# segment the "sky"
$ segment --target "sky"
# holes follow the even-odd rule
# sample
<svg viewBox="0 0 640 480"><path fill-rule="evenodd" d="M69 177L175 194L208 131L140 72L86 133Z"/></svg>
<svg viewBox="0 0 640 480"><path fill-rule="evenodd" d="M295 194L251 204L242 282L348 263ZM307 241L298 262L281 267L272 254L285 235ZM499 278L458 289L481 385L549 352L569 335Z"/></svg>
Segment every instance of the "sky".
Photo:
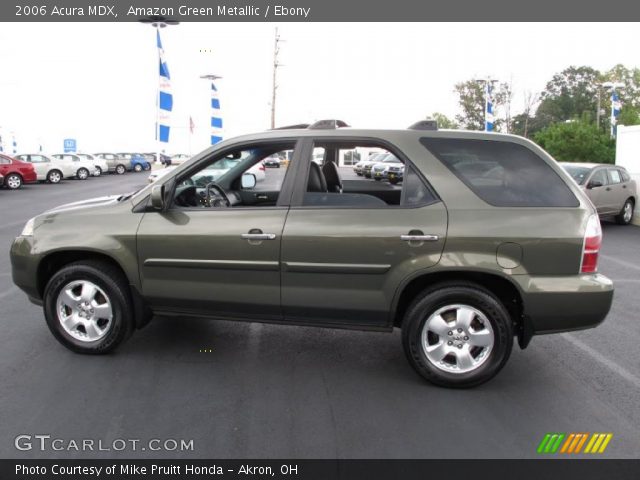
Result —
<svg viewBox="0 0 640 480"><path fill-rule="evenodd" d="M309 122L325 118L340 118L356 128L403 128L438 111L452 117L458 112L454 84L468 79L490 77L513 83L514 96L512 115L521 109L525 91L540 92L553 74L571 65L588 65L605 71L619 62L629 67L640 67L639 24L517 23L183 23L160 31L171 76L174 104L170 142L161 146L168 153L196 153L209 145L210 85L199 76L214 73L224 78L217 81L226 138L269 128L275 26L282 37L275 126ZM39 149L52 153L63 150L63 138L76 138L79 151L156 151L155 131L158 59L153 27L137 23L0 23L0 129L6 150L14 133L20 153ZM188 130L190 116L196 127L192 136Z"/></svg>

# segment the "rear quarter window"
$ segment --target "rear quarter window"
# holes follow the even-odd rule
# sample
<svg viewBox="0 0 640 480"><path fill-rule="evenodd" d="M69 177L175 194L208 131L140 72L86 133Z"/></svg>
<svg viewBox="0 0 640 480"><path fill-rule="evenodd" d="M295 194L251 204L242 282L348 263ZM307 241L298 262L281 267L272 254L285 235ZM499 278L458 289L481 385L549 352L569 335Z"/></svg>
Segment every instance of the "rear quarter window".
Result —
<svg viewBox="0 0 640 480"><path fill-rule="evenodd" d="M579 202L563 179L541 158L531 150L516 143L492 140L434 138L421 138L421 143L472 191L486 203L499 207L577 207Z"/></svg>

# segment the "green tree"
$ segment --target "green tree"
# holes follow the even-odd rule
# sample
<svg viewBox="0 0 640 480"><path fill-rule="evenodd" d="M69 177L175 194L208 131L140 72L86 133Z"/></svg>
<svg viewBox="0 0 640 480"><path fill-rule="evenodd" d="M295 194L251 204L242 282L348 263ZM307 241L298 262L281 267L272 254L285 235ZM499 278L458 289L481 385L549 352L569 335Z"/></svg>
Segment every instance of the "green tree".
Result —
<svg viewBox="0 0 640 480"><path fill-rule="evenodd" d="M443 129L459 129L460 127L458 123L454 120L449 118L443 114L438 112L434 112L429 118L437 121L438 128Z"/></svg>
<svg viewBox="0 0 640 480"><path fill-rule="evenodd" d="M455 85L454 91L458 96L458 101L461 112L456 115L456 120L462 128L470 130L484 130L485 126L485 92L483 83L475 80L469 80ZM494 124L497 131L501 131L505 123L496 113L504 108L510 100L510 86L506 83L494 84L493 93L494 117L495 119Z"/></svg>
<svg viewBox="0 0 640 480"><path fill-rule="evenodd" d="M597 107L598 86L603 78L599 71L587 66L576 67L571 66L561 72L554 75L547 84L545 89L541 94L541 100L535 115L539 126L546 127L553 123L582 118L585 114L595 118Z"/></svg>
<svg viewBox="0 0 640 480"><path fill-rule="evenodd" d="M610 139L608 134L597 128L595 124L587 118L583 119L551 124L537 133L534 138L537 143L559 161L574 162L580 161L602 163L613 163L615 158L615 141Z"/></svg>

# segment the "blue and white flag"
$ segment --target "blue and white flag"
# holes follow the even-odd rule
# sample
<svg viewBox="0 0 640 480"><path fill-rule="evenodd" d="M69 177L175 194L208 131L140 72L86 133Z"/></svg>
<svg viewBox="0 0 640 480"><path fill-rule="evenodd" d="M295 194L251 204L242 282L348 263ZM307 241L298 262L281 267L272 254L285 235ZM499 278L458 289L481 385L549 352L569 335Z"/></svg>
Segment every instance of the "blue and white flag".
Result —
<svg viewBox="0 0 640 480"><path fill-rule="evenodd" d="M211 107L212 111L211 116L211 145L214 145L219 142L223 139L222 135L222 131L223 123L220 111L220 105L218 93L217 89L212 81L211 86Z"/></svg>
<svg viewBox="0 0 640 480"><path fill-rule="evenodd" d="M494 127L494 112L492 94L492 86L491 81L486 81L486 97L485 120L485 131L489 132L493 131Z"/></svg>
<svg viewBox="0 0 640 480"><path fill-rule="evenodd" d="M17 144L16 139L14 134L12 137L12 152L14 155L17 154Z"/></svg>
<svg viewBox="0 0 640 480"><path fill-rule="evenodd" d="M614 90L612 91L611 100L612 105L611 110L611 136L615 138L617 129L617 119L620 113L621 109L621 102L616 91Z"/></svg>
<svg viewBox="0 0 640 480"><path fill-rule="evenodd" d="M158 140L165 143L169 142L170 124L170 112L172 111L173 101L171 90L169 69L165 58L160 36L159 30L157 30L157 44L159 56L159 83L158 106L158 123L157 130Z"/></svg>

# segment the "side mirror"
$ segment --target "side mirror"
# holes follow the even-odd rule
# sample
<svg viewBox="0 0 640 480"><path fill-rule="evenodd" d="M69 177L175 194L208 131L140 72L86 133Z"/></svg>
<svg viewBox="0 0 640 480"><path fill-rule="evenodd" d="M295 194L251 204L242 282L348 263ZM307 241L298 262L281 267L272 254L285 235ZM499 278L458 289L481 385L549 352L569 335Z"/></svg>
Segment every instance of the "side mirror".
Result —
<svg viewBox="0 0 640 480"><path fill-rule="evenodd" d="M257 182L256 177L253 173L244 173L242 176L241 181L241 185L242 189L253 189L255 186Z"/></svg>
<svg viewBox="0 0 640 480"><path fill-rule="evenodd" d="M153 209L160 210L164 210L164 185L154 185L151 190L151 205Z"/></svg>
<svg viewBox="0 0 640 480"><path fill-rule="evenodd" d="M599 181L590 181L587 185L587 189L591 189L601 187L603 186L603 183Z"/></svg>

